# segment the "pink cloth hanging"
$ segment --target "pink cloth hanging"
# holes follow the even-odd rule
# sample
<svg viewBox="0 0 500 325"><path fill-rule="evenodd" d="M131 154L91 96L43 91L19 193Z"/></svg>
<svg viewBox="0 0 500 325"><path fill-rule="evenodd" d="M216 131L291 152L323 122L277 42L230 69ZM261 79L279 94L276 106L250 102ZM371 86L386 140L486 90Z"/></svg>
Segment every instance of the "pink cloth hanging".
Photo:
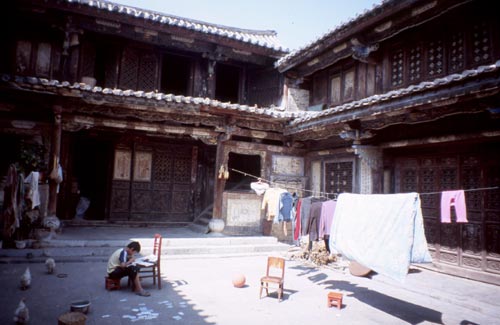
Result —
<svg viewBox="0 0 500 325"><path fill-rule="evenodd" d="M467 217L466 210L465 197L464 190L458 190L454 191L443 191L441 197L441 223L451 223L451 207L454 206L456 214L456 221L459 222L464 223L468 222Z"/></svg>

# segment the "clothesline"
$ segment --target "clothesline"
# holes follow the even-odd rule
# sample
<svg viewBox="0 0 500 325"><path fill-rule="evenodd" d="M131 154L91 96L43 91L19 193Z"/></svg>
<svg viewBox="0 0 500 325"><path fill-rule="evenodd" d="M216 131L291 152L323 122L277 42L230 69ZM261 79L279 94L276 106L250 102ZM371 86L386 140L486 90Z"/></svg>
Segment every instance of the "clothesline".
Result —
<svg viewBox="0 0 500 325"><path fill-rule="evenodd" d="M300 191L315 193L319 194L319 196L321 196L325 195L326 197L331 196L335 198L341 193L336 193L320 192L312 190L307 190L302 188L298 188L287 186L287 188L288 188ZM255 179L263 181L270 184L276 184L276 182L272 182L261 177L250 174L236 169L230 168L229 169L231 170L242 174L245 176L249 176L255 178ZM465 192L480 191L499 189L500 189L500 186L494 186L490 187L486 187L478 188L466 189L462 190ZM427 195L440 194L444 191L436 191L434 192L429 192L419 193L419 195Z"/></svg>
<svg viewBox="0 0 500 325"><path fill-rule="evenodd" d="M333 196L335 198L337 197L339 193L318 192L318 191L304 189L302 188L298 188L291 186L285 186L289 189L292 189L297 191L310 192L314 194L319 194L320 198L321 197L329 198L329 196ZM230 168L229 169L231 170L239 173L244 175L245 176L249 176L267 183L271 185L274 184L278 184L278 183L267 180L261 177L250 174L236 169Z"/></svg>
<svg viewBox="0 0 500 325"><path fill-rule="evenodd" d="M491 187L477 188L469 189L465 189L462 191L466 192L479 191L487 190L500 189L500 186L495 186ZM432 192L418 193L421 195L440 194L444 191L435 191L437 192ZM448 190L451 191L453 190ZM448 191L447 189L446 191Z"/></svg>

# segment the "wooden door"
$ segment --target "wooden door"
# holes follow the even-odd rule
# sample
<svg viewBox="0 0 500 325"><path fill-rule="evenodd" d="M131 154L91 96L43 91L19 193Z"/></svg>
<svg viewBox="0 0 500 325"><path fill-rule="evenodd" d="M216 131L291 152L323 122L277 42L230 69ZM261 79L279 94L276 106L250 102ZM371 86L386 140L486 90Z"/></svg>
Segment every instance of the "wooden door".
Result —
<svg viewBox="0 0 500 325"><path fill-rule="evenodd" d="M434 263L440 265L442 269L458 275L496 283L500 283L500 189L490 189L465 192L468 223L457 223L454 209L451 209L452 215L452 223L442 223L440 212L440 191L459 189L478 189L498 186L500 182L500 155L492 149L476 153L441 154L422 156L413 156L400 157L395 160L395 192L421 192L421 199L425 230L426 236ZM438 194L425 194L436 192Z"/></svg>
<svg viewBox="0 0 500 325"><path fill-rule="evenodd" d="M146 146L142 145L130 150L119 148L115 152L115 164L111 204L111 219L138 221L189 222L193 221L194 203L194 185L197 160L197 147L185 145L164 145Z"/></svg>

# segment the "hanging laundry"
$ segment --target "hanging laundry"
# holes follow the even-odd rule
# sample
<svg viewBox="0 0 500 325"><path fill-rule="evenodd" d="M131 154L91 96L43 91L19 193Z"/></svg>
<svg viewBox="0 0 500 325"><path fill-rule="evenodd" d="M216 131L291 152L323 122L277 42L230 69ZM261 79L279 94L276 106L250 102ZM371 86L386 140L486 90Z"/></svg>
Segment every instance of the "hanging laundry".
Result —
<svg viewBox="0 0 500 325"><path fill-rule="evenodd" d="M301 215L301 235L304 236L308 234L307 231L307 225L309 220L310 212L312 202L312 198L311 196L302 199L300 215Z"/></svg>
<svg viewBox="0 0 500 325"><path fill-rule="evenodd" d="M29 190L27 196L30 199L31 203L31 209L35 209L36 207L40 205L41 201L40 200L40 195L38 187L39 179L39 172L33 171L28 175L24 181L24 182L29 184Z"/></svg>
<svg viewBox="0 0 500 325"><path fill-rule="evenodd" d="M3 237L6 238L11 238L11 237L19 226L20 216L20 212L18 209L18 201L19 179L18 173L15 165L11 164L9 167L6 178L6 181L4 189L4 204L3 208L2 219L4 227L3 230Z"/></svg>
<svg viewBox="0 0 500 325"><path fill-rule="evenodd" d="M275 217L277 218L279 214L280 194L286 192L286 190L279 188L269 188L265 193L262 202L261 209L266 211L267 221L273 221Z"/></svg>
<svg viewBox="0 0 500 325"><path fill-rule="evenodd" d="M333 218L335 210L336 205L336 201L333 200L330 200L322 202L322 205L319 226L319 237L322 238L326 235L330 235L331 225Z"/></svg>
<svg viewBox="0 0 500 325"><path fill-rule="evenodd" d="M295 223L294 221L295 227L293 237L294 241L298 241L301 233L301 209L302 199L298 199L296 206Z"/></svg>
<svg viewBox="0 0 500 325"><path fill-rule="evenodd" d="M319 228L319 238L323 238L327 252L330 253L329 239L330 235L331 225L333 218L335 210L336 205L336 201L332 200L322 202L321 215L320 214Z"/></svg>
<svg viewBox="0 0 500 325"><path fill-rule="evenodd" d="M456 214L456 221L459 222L464 223L468 222L467 217L466 211L465 196L464 190L458 190L454 191L443 191L441 195L441 223L451 223L451 207L454 206Z"/></svg>
<svg viewBox="0 0 500 325"><path fill-rule="evenodd" d="M269 184L264 182L259 178L257 182L252 182L250 185L251 189L254 190L257 195L263 195L269 187Z"/></svg>
<svg viewBox="0 0 500 325"><path fill-rule="evenodd" d="M279 212L278 221L282 222L280 221L288 222L292 220L293 198L292 194L288 192L284 192L280 194L280 207Z"/></svg>
<svg viewBox="0 0 500 325"><path fill-rule="evenodd" d="M311 204L310 214L308 220L307 226L306 228L306 232L309 236L309 240L310 242L319 240L319 220L321 215L322 203L321 201L316 201Z"/></svg>
<svg viewBox="0 0 500 325"><path fill-rule="evenodd" d="M422 263L432 262L425 237L420 200L418 193L395 194L376 194L368 195L343 193L339 195L335 209L330 235L330 246L349 259L377 272L399 281L404 281L411 262Z"/></svg>

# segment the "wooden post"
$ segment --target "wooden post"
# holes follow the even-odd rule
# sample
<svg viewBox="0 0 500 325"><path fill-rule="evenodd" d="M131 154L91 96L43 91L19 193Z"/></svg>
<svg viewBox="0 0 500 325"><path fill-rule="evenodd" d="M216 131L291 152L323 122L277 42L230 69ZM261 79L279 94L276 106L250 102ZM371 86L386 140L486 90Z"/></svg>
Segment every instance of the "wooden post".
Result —
<svg viewBox="0 0 500 325"><path fill-rule="evenodd" d="M49 173L51 173L55 170L57 171L60 156L61 140L62 131L61 114L62 108L58 106L53 108L54 114L54 126L52 139L51 152L50 169ZM49 191L48 216L56 216L57 200L57 190L58 184L54 178L49 175Z"/></svg>
<svg viewBox="0 0 500 325"><path fill-rule="evenodd" d="M225 144L226 139L225 134L221 134L218 140L215 167L215 178L214 185L215 183L214 195L213 218L222 218L222 212L223 194L226 181L223 177L219 179L219 170L221 165L227 166L226 156L224 158Z"/></svg>

